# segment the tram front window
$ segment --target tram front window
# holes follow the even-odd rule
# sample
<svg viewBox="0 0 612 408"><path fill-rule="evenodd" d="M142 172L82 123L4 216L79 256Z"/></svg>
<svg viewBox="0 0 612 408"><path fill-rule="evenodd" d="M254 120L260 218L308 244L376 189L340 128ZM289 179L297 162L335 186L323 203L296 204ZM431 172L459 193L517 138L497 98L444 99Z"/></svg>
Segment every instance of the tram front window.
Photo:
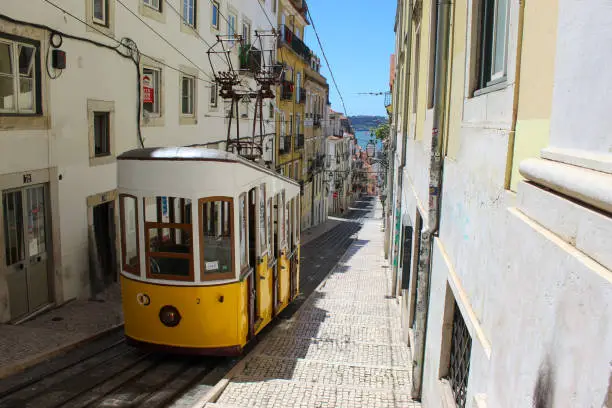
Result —
<svg viewBox="0 0 612 408"><path fill-rule="evenodd" d="M145 227L147 242L147 276L151 278L177 280L193 280L193 248L192 243L191 200L177 197L153 197L145 199Z"/></svg>
<svg viewBox="0 0 612 408"><path fill-rule="evenodd" d="M201 234L200 243L202 279L206 280L231 278L234 274L233 269L232 243L233 225L233 207L231 198L221 200L205 199L200 199L200 222Z"/></svg>

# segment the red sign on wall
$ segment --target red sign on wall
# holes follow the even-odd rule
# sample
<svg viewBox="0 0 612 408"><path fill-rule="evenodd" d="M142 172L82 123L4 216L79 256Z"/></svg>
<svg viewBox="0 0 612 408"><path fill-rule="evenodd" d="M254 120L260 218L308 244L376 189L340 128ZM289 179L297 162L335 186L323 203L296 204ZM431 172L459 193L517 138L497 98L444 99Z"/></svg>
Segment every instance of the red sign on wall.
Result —
<svg viewBox="0 0 612 408"><path fill-rule="evenodd" d="M151 79L148 75L144 75L142 79L143 87L143 102L146 103L154 103L154 89L151 85Z"/></svg>

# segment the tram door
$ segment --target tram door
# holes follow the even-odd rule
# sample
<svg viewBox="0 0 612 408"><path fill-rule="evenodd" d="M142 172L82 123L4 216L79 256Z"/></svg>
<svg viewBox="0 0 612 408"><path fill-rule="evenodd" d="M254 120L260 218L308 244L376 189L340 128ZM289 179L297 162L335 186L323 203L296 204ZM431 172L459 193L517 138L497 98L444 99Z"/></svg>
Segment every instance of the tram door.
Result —
<svg viewBox="0 0 612 408"><path fill-rule="evenodd" d="M271 255L273 258L273 309L276 313L279 301L279 263L281 251L281 244L280 240L281 232L281 219L280 214L282 214L282 205L280 195L279 193L274 197L273 204L272 219L274 220L273 225L274 225L273 232L273 247L271 251Z"/></svg>
<svg viewBox="0 0 612 408"><path fill-rule="evenodd" d="M2 192L2 212L4 228L5 256L7 271L7 279L10 301L11 321L30 313L49 302L48 263L47 247L48 239L47 192L45 184L31 187L14 190L10 190Z"/></svg>

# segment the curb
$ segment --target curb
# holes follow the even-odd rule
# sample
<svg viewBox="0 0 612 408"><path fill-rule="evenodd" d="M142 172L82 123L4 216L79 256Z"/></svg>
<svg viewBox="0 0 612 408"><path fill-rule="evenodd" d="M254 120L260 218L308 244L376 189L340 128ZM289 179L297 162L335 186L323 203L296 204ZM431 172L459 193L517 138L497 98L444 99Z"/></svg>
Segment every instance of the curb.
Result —
<svg viewBox="0 0 612 408"><path fill-rule="evenodd" d="M273 330L266 334L265 338L260 342L240 361L212 388L207 393L191 406L191 408L204 408L209 403L216 403L216 402L229 384L232 378L236 377L245 367L248 363L258 355L260 350L266 345L270 336L278 327L277 325ZM295 315L307 304L309 300L320 288L324 287L330 277L337 269L339 264L345 260L349 251L353 245L353 243L351 243L337 263L304 301L300 307L295 312L293 316L289 319L287 321L293 320Z"/></svg>
<svg viewBox="0 0 612 408"><path fill-rule="evenodd" d="M22 372L31 367L43 361L57 356L82 345L91 342L123 327L124 323L121 323L80 339L72 343L61 345L53 349L47 350L25 359L19 360L7 367L0 367L0 380L4 379L12 375Z"/></svg>

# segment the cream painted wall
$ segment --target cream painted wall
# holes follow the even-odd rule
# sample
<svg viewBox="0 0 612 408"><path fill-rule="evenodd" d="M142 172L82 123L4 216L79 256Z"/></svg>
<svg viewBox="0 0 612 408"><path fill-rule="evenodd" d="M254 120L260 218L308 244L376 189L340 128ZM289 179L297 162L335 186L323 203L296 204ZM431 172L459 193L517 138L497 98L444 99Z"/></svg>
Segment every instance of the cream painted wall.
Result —
<svg viewBox="0 0 612 408"><path fill-rule="evenodd" d="M539 157L540 150L548 145L552 102L556 47L557 23L558 15L557 0L544 0L525 3L525 16L523 24L523 36L520 75L520 87L512 166L511 182L510 189L516 191L517 184L522 178L518 171L520 161L530 157Z"/></svg>

